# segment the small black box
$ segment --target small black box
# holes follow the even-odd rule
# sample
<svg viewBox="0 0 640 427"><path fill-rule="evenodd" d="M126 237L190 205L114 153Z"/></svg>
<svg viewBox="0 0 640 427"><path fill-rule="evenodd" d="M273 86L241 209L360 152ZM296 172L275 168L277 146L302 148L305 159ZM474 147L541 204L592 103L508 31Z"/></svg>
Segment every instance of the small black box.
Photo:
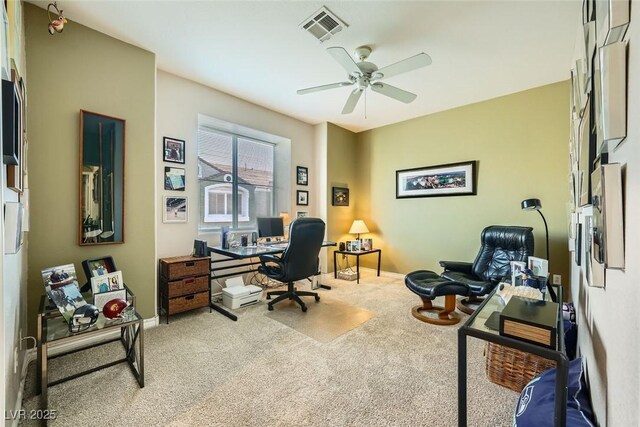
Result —
<svg viewBox="0 0 640 427"><path fill-rule="evenodd" d="M558 303L547 301L539 301L522 298L514 296L509 301L500 315L500 335L506 336L550 348L555 349L556 347L558 313L559 307Z"/></svg>

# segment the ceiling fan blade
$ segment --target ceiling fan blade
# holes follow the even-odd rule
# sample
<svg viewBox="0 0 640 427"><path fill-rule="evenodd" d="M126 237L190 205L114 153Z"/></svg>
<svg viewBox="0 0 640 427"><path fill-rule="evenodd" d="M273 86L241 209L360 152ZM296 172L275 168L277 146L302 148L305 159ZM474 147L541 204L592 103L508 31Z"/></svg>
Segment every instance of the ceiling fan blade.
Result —
<svg viewBox="0 0 640 427"><path fill-rule="evenodd" d="M363 91L360 87L358 87L352 91L349 97L346 102L344 107L342 111L342 114L349 114L353 112Z"/></svg>
<svg viewBox="0 0 640 427"><path fill-rule="evenodd" d="M427 66L432 63L431 57L425 53L421 53L414 56L395 63L377 70L373 75L374 79L386 78Z"/></svg>
<svg viewBox="0 0 640 427"><path fill-rule="evenodd" d="M390 85L385 83L378 82L371 84L371 90L405 103L409 103L416 99L417 95Z"/></svg>
<svg viewBox="0 0 640 427"><path fill-rule="evenodd" d="M307 88L298 90L297 93L301 95L330 89L348 86L355 84L354 83L349 81L347 82L341 82L323 85L312 87Z"/></svg>
<svg viewBox="0 0 640 427"><path fill-rule="evenodd" d="M362 73L356 63L353 59L345 49L341 47L331 47L326 50L349 74L361 75Z"/></svg>

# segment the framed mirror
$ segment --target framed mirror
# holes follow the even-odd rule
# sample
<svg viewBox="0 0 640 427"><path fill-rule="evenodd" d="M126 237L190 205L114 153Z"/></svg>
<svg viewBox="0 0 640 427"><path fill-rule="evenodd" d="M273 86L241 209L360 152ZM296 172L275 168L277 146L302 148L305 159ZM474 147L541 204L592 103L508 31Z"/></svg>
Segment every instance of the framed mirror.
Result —
<svg viewBox="0 0 640 427"><path fill-rule="evenodd" d="M80 115L80 206L79 229L79 245L87 245L124 243L124 164L125 120L81 110Z"/></svg>

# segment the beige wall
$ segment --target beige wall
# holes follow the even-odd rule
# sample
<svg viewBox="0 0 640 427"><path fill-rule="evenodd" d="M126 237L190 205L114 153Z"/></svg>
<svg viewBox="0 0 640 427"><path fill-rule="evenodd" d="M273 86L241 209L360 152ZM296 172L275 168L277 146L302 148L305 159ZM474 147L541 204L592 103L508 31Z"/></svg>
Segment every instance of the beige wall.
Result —
<svg viewBox="0 0 640 427"><path fill-rule="evenodd" d="M51 37L46 30L48 19L45 10L26 3L27 67L30 71L28 112L29 134L29 164L31 200L31 223L29 260L29 317L31 334L35 333L35 322L38 302L44 291L40 270L47 267L73 262L81 282L86 281L81 266L81 260L111 255L124 276L124 280L137 295L137 309L146 318L154 316L156 279L155 238L155 170L156 146L154 142L155 112L155 55L70 21L63 34ZM125 168L125 243L118 245L78 246L79 197L79 109L83 109L126 119Z"/></svg>
<svg viewBox="0 0 640 427"><path fill-rule="evenodd" d="M640 10L635 3L631 10L631 23L625 37L629 42L628 58L627 117L627 136L623 144L610 154L609 163L621 163L623 171L624 223L625 227L625 270L606 270L606 288L587 287L580 266L572 265L574 299L578 312L578 341L581 354L585 359L589 375L591 395L599 426L640 426L640 344L637 337L640 326L640 317L638 306L640 299L640 242L638 238L640 233L640 124L637 119L640 115L640 55L640 50L634 42L640 40ZM585 260L583 243L582 260Z"/></svg>
<svg viewBox="0 0 640 427"><path fill-rule="evenodd" d="M426 116L358 134L359 147L357 167L360 190L357 197L357 215L363 217L372 233L374 246L383 249L382 268L387 271L406 273L416 269L440 270L438 260L473 261L478 249L481 229L492 224L533 226L535 235L537 256L545 256L544 226L538 213L521 211L520 201L534 197L541 199L549 227L550 241L550 268L552 273L562 275L564 282L568 282L569 263L566 210L568 179L567 144L569 125L567 116L569 85L566 81ZM395 199L395 170L458 162L478 160L478 194L473 196ZM375 260L363 257L363 263L372 267Z"/></svg>
<svg viewBox="0 0 640 427"><path fill-rule="evenodd" d="M327 180L326 184L327 194L326 204L327 208L327 238L332 241L339 242L355 239L356 236L348 234L351 225L357 214L358 204L363 196L359 191L358 178L359 157L357 139L357 135L352 132L329 123L327 127ZM332 187L343 187L349 189L350 201L348 206L332 206ZM329 271L333 270L332 256L329 260Z"/></svg>
<svg viewBox="0 0 640 427"><path fill-rule="evenodd" d="M285 171L285 175L277 179L278 190L286 193L290 196L279 204L278 211L288 211L293 219L297 210L309 211L311 215L318 215L319 202L315 177L317 172L314 161L315 130L313 126L241 99L166 72L158 71L157 78L158 97L157 102L157 124L156 153L157 161L156 178L158 215L157 244L158 258L180 255L190 254L193 247L193 240L197 238L205 239L212 245L219 245L219 232L199 236L198 227L200 196L197 181L197 140L198 114L200 114L281 137L290 141L281 143L284 156L280 160L286 157L285 165L276 164L276 174ZM186 140L186 190L183 194L189 197L189 221L183 224L162 224L162 200L164 195L182 195L176 192L164 191L163 176L165 166L184 166L162 162L162 140L165 135ZM295 174L297 165L308 167L310 176L309 187L296 187ZM296 189L309 190L309 206L296 206ZM214 287L213 292L219 291L219 287Z"/></svg>
<svg viewBox="0 0 640 427"><path fill-rule="evenodd" d="M0 287L0 316L2 323L0 330L1 359L0 370L0 379L3 386L0 389L0 402L3 411L16 410L21 395L20 390L21 375L24 365L25 345L21 350L20 337L27 334L27 265L28 233L23 233L23 244L21 250L16 254L4 254L4 238L0 243L0 276L2 283ZM3 36L8 33L8 52L4 52L13 60L20 76L27 82L25 59L23 10L21 1L10 0L7 4L8 22L3 21L0 27ZM0 206L4 206L6 202L20 202L28 205L28 197L24 192L21 196L6 187L6 168L4 164L0 171ZM4 216L4 208L0 212L0 235L4 235L3 228L5 223ZM2 74L3 78L11 76L11 70L3 67ZM4 25L8 26L6 34Z"/></svg>

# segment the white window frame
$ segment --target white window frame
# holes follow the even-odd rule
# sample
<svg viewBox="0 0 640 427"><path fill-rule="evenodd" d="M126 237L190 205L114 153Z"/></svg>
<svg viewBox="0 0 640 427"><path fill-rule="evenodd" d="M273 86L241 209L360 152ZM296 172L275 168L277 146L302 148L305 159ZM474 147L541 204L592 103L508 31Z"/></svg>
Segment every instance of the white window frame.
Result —
<svg viewBox="0 0 640 427"><path fill-rule="evenodd" d="M232 207L233 193L233 185L230 183L215 183L204 188L204 223L215 222L227 222L231 223L233 220L233 211ZM242 194L240 210L238 217L238 222L249 222L249 191L245 188L238 186L238 193ZM230 212L226 214L217 214L209 212L210 193L225 195L225 212ZM228 202L230 206L226 206Z"/></svg>

